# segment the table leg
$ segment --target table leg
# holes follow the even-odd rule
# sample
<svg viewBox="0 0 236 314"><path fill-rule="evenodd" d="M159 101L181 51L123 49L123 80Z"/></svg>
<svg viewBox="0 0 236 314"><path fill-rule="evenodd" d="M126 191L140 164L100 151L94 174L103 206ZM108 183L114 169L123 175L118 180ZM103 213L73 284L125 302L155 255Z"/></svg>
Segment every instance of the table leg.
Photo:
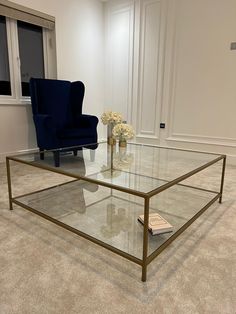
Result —
<svg viewBox="0 0 236 314"><path fill-rule="evenodd" d="M224 187L225 170L226 166L226 155L223 160L222 171L221 182L220 193L221 195L219 199L219 203L222 203L223 185Z"/></svg>
<svg viewBox="0 0 236 314"><path fill-rule="evenodd" d="M148 246L148 229L149 211L149 198L145 198L144 209L144 220L143 237L143 255L142 272L142 281L145 282L147 278L147 264Z"/></svg>
<svg viewBox="0 0 236 314"><path fill-rule="evenodd" d="M6 158L6 162L7 174L8 190L9 202L9 209L12 210L13 210L12 197L11 179L10 168L10 162L9 158Z"/></svg>

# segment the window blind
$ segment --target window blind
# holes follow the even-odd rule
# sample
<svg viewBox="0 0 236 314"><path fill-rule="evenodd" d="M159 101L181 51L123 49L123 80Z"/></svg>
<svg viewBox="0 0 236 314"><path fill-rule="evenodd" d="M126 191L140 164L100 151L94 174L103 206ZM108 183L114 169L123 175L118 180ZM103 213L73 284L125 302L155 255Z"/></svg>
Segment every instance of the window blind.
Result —
<svg viewBox="0 0 236 314"><path fill-rule="evenodd" d="M49 29L54 29L55 27L55 19L54 17L38 11L31 9L25 7L9 1L7 0L0 0L0 15L8 17L13 19L22 21L36 25Z"/></svg>

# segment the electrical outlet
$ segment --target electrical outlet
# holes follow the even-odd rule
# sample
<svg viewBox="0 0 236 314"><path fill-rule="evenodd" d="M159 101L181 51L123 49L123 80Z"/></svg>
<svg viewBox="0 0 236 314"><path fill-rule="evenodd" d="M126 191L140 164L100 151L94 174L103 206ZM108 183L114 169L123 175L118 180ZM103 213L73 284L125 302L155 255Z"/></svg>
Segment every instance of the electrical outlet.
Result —
<svg viewBox="0 0 236 314"><path fill-rule="evenodd" d="M165 129L165 123L160 123L160 127L161 129Z"/></svg>
<svg viewBox="0 0 236 314"><path fill-rule="evenodd" d="M232 42L230 48L232 50L236 50L236 42Z"/></svg>

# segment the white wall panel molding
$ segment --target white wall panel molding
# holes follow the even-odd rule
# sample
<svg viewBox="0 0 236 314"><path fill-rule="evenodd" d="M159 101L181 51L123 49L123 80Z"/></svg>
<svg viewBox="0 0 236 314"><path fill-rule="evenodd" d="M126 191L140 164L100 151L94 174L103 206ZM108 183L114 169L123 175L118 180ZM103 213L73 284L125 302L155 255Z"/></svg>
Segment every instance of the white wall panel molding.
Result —
<svg viewBox="0 0 236 314"><path fill-rule="evenodd" d="M176 89L177 73L178 69L177 64L177 57L178 35L178 28L176 25L175 40L174 45L175 47L172 58L172 71L173 69L172 78L172 82L169 86L171 87L170 91L169 100L170 101L169 106L169 110L167 118L167 124L168 126L167 131L167 135L166 140L172 142L174 141L179 142L194 143L218 146L232 147L236 148L236 138L218 137L214 136L210 136L198 135L187 133L181 133L175 132L174 127L174 123L176 107Z"/></svg>
<svg viewBox="0 0 236 314"><path fill-rule="evenodd" d="M172 14L169 21L171 26L169 30L170 32L169 36L172 42L169 43L169 47L172 52L169 56L169 64L168 81L165 83L168 87L168 91L166 91L170 94L166 96L167 98L166 122L167 126L167 139L173 139L173 127L175 112L176 91L176 87L178 66L178 37L179 31L178 18L178 6L176 0L172 0Z"/></svg>
<svg viewBox="0 0 236 314"><path fill-rule="evenodd" d="M135 3L130 1L126 3L113 2L107 9L107 21L106 25L107 31L106 42L107 40L106 53L107 58L106 71L106 84L105 82L106 103L107 109L111 109L122 113L124 117L128 122L132 122L132 112L133 80L133 68L134 34L134 17Z"/></svg>
<svg viewBox="0 0 236 314"><path fill-rule="evenodd" d="M232 138L216 137L199 136L188 134L183 134L173 133L173 134L165 140L169 141L173 141L195 143L211 145L222 146L228 147L232 147L236 148L236 139Z"/></svg>
<svg viewBox="0 0 236 314"><path fill-rule="evenodd" d="M218 35L214 36L216 30L218 25L216 15L212 14L211 9L210 1L206 1L206 10L202 8L201 3L184 0L170 0L172 7L171 20L168 20L168 38L167 50L172 52L168 57L168 64L165 71L165 86L163 107L165 107L163 116L167 126L164 132L164 140L167 146L175 144L178 148L184 146L190 148L199 144L199 149L203 150L207 147L211 150L215 150L227 152L231 152L231 156L236 156L236 150L235 124L232 117L235 113L235 107L233 104L235 97L235 90L232 86L231 71L228 70L236 67L233 59L233 55L229 48L230 39L233 35L232 28L229 23L236 25L231 10L236 7L234 2L230 3L232 9L219 2L215 9L216 13L222 12L221 20L228 21ZM218 47L218 51L215 55L216 47ZM200 17L202 13L202 24ZM186 93L184 91L186 82Z"/></svg>
<svg viewBox="0 0 236 314"><path fill-rule="evenodd" d="M159 131L159 127L161 114L162 98L164 62L165 35L166 27L166 2L158 0L142 0L140 3L140 20L139 57L139 73L137 105L137 138L155 139L158 140L160 136Z"/></svg>

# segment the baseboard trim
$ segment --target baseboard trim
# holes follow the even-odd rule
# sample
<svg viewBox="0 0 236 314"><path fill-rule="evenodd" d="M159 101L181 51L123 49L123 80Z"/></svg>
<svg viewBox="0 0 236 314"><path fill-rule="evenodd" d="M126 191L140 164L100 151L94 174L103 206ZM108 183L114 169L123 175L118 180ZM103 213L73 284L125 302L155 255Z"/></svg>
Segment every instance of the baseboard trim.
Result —
<svg viewBox="0 0 236 314"><path fill-rule="evenodd" d="M166 140L168 141L193 143L200 144L217 146L221 146L233 148L236 148L235 139L217 138L204 137L189 135L173 134L173 135L167 138Z"/></svg>

